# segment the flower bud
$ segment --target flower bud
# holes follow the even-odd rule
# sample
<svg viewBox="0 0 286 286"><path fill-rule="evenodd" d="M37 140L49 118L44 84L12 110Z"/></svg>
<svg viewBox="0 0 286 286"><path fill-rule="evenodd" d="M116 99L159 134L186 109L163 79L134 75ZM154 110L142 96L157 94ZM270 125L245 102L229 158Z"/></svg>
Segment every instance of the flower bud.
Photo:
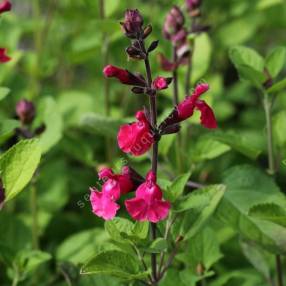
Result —
<svg viewBox="0 0 286 286"><path fill-rule="evenodd" d="M156 78L153 82L153 86L156 90L160 90L167 89L169 84L171 83L172 79L173 78L169 78L161 77L160 76Z"/></svg>
<svg viewBox="0 0 286 286"><path fill-rule="evenodd" d="M143 37L144 39L148 37L152 32L153 29L151 25L150 24L148 25L144 28Z"/></svg>
<svg viewBox="0 0 286 286"><path fill-rule="evenodd" d="M0 4L0 14L7 12L11 10L12 6L11 2L8 0L3 0Z"/></svg>
<svg viewBox="0 0 286 286"><path fill-rule="evenodd" d="M187 9L189 12L193 11L197 9L201 6L202 2L202 0L186 0L186 5Z"/></svg>
<svg viewBox="0 0 286 286"><path fill-rule="evenodd" d="M31 124L34 119L36 111L35 110L34 104L30 101L24 99L19 101L16 106L16 113L17 115L20 119L23 124Z"/></svg>
<svg viewBox="0 0 286 286"><path fill-rule="evenodd" d="M175 6L169 11L169 12L166 17L163 28L163 34L166 38L167 39L171 39L172 35L176 34L182 28L184 24L184 16L182 12L179 7Z"/></svg>
<svg viewBox="0 0 286 286"><path fill-rule="evenodd" d="M132 46L131 46L127 48L126 49L126 53L128 54L129 58L135 59L137 60L141 60L146 58L145 54L140 50L139 50L136 48Z"/></svg>
<svg viewBox="0 0 286 286"><path fill-rule="evenodd" d="M107 65L103 70L104 75L109 78L110 77L114 77L118 79L122 84L130 85L139 86L145 87L146 85L145 79L140 76L132 73L127 70L111 65Z"/></svg>
<svg viewBox="0 0 286 286"><path fill-rule="evenodd" d="M1 63L5 63L11 60L11 59L8 55L7 57L6 50L5 48L0 48L0 61Z"/></svg>
<svg viewBox="0 0 286 286"><path fill-rule="evenodd" d="M143 33L143 28L142 30L143 23L143 19L141 15L137 9L133 10L129 9L125 11L125 17L124 22L121 23L123 29L127 37L132 38L136 38L138 34Z"/></svg>

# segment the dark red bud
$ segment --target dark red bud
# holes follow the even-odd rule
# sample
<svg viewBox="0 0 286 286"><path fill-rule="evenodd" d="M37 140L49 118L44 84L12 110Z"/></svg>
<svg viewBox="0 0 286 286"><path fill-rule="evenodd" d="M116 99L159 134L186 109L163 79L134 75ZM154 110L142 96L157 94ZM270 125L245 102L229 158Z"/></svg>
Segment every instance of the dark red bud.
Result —
<svg viewBox="0 0 286 286"><path fill-rule="evenodd" d="M166 127L162 130L160 130L160 135L165 135L177 133L179 132L181 128L179 124L174 124Z"/></svg>
<svg viewBox="0 0 286 286"><path fill-rule="evenodd" d="M0 14L10 11L12 9L12 5L10 1L8 0L3 0L0 4Z"/></svg>
<svg viewBox="0 0 286 286"><path fill-rule="evenodd" d="M145 52L144 54L141 50L139 50L136 48L132 46L131 46L127 48L126 49L126 53L128 54L129 58L135 59L137 60L141 60L146 58Z"/></svg>
<svg viewBox="0 0 286 286"><path fill-rule="evenodd" d="M29 101L24 99L19 101L16 106L16 113L17 115L20 119L23 124L31 124L33 121L34 120L36 111L34 106L33 102Z"/></svg>
<svg viewBox="0 0 286 286"><path fill-rule="evenodd" d="M122 174L124 175L128 174L130 178L135 187L136 188L146 180L136 171L136 170L129 166L124 166L122 169Z"/></svg>
<svg viewBox="0 0 286 286"><path fill-rule="evenodd" d="M138 87L134 87L130 90L135 94L144 94L145 92L145 88Z"/></svg>

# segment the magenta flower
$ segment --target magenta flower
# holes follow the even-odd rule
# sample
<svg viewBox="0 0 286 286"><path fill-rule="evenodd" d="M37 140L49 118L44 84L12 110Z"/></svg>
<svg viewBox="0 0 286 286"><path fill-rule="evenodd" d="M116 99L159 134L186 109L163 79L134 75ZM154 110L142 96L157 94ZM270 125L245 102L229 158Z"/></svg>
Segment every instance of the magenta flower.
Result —
<svg viewBox="0 0 286 286"><path fill-rule="evenodd" d="M168 216L171 205L168 201L164 201L162 192L160 188L156 183L156 176L151 170L146 177L146 181L137 188L136 193L136 197L125 201L125 205L128 212L134 220L143 221L149 221L155 223L165 219Z"/></svg>
<svg viewBox="0 0 286 286"><path fill-rule="evenodd" d="M3 63L9 62L11 59L6 53L7 50L4 48L0 48L0 62Z"/></svg>
<svg viewBox="0 0 286 286"><path fill-rule="evenodd" d="M3 0L0 4L0 14L10 11L12 9L12 5L10 1L8 0Z"/></svg>
<svg viewBox="0 0 286 286"><path fill-rule="evenodd" d="M33 102L23 99L18 102L16 106L16 113L17 115L20 119L23 124L31 124L34 119L36 111Z"/></svg>
<svg viewBox="0 0 286 286"><path fill-rule="evenodd" d="M90 198L93 213L98 216L106 220L110 220L114 218L120 206L116 203L119 199L122 194L125 194L131 191L133 187L133 184L131 179L129 173L125 167L122 171L122 174L114 174L111 169L107 168L103 168L99 173L99 178L105 181L102 187L102 191L101 192L94 188L90 188L91 193Z"/></svg>
<svg viewBox="0 0 286 286"><path fill-rule="evenodd" d="M150 148L154 142L153 134L152 134L150 125L148 121L144 112L139 110L136 114L137 123L135 122L121 126L117 138L119 147L122 151L126 153L130 153L135 156L139 156L147 152Z"/></svg>
<svg viewBox="0 0 286 286"><path fill-rule="evenodd" d="M167 78L159 76L160 77L155 78L155 80L153 82L153 86L156 90L160 90L167 89L169 84L171 83L172 79L173 78Z"/></svg>
<svg viewBox="0 0 286 286"><path fill-rule="evenodd" d="M104 75L109 78L114 77L118 79L122 84L138 86L143 86L143 88L146 84L144 78L141 77L132 73L125 69L122 69L118 67L111 65L107 65L103 70Z"/></svg>
<svg viewBox="0 0 286 286"><path fill-rule="evenodd" d="M193 115L195 108L199 110L201 114L200 120L202 125L207 128L214 129L212 128L217 128L217 124L215 116L213 111L209 105L204 101L199 99L200 96L205 93L209 89L209 85L205 83L197 85L197 86L191 96L186 96L185 100L180 103L176 106L172 112L163 122L160 126L160 129L163 130L173 125L185 120Z"/></svg>

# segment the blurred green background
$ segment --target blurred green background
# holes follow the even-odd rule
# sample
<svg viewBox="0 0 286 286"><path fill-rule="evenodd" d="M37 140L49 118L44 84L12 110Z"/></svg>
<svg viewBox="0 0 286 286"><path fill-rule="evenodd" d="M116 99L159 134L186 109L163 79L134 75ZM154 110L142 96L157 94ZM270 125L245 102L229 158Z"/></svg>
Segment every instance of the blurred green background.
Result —
<svg viewBox="0 0 286 286"><path fill-rule="evenodd" d="M80 277L78 267L87 257L94 248L98 248L107 238L102 227L104 222L92 214L88 199L88 187L97 184L97 168L105 164L119 169L125 159L143 175L149 168L148 155L138 158L127 157L120 152L115 139L118 127L122 122L131 121L135 112L148 102L144 96L131 94L129 88L109 80L110 106L106 106L106 87L102 72L103 65L110 63L144 73L143 63L128 60L124 50L130 42L123 35L119 24L126 8L138 8L144 17L146 24L152 23L153 33L149 40L160 39L159 48L150 56L154 75L171 75L161 71L156 55L159 50L171 58L171 46L162 36L162 27L167 11L175 4L181 6L185 1L151 0L105 0L105 19L101 18L98 0L14 0L13 12L1 16L0 45L8 48L8 53L13 59L10 63L0 66L0 95L10 92L1 102L0 109L1 129L5 121L15 117L15 104L21 98L33 100L38 108L35 126L41 122L45 122L47 129L42 139L45 153L42 159L37 180L40 241L41 250L52 255L49 261L41 265L35 278L33 267L23 275L21 285L69 285L96 285L119 285L116 279ZM192 125L185 125L183 129L186 138L182 152L185 159L183 170L193 170L192 180L202 183L221 183L222 173L233 165L246 163L255 164L253 160L259 152L257 161L262 167L267 168L264 115L259 94L248 82L240 82L236 71L228 57L229 48L238 45L246 45L257 50L264 57L275 47L285 45L286 5L284 0L204 0L202 7L202 22L211 26L209 33L202 33L196 38L193 64L192 85L202 79L210 84L211 90L206 97L216 114L221 132L212 137L198 125L198 117L191 119ZM31 246L29 194L28 188L0 212L0 253L3 245L17 256L21 250L24 258ZM216 234L225 256L215 267L218 273L230 276L220 280L215 277L211 285L216 286L229 285L260 286L264 283L240 252L236 233L220 225ZM276 149L282 161L286 159L286 95L284 90L278 94L274 108L274 134L277 144ZM176 163L174 137L170 136L163 140L160 150L160 179L171 179L179 173ZM172 88L160 93L158 98L160 115L165 114L172 108ZM10 285L15 269L0 262L0 285ZM183 89L185 70L184 66L179 72L180 100L184 97ZM285 174L286 166L282 163L278 179L279 184L285 187L286 179ZM278 79L283 79L286 74L285 67ZM5 151L8 145L4 141L0 151ZM171 285L169 281L162 285Z"/></svg>

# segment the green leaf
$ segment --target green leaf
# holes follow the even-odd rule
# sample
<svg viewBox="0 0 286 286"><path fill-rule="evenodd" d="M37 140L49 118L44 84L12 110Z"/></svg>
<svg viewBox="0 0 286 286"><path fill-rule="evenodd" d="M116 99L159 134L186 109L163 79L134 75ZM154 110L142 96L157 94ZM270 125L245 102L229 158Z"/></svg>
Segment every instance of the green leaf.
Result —
<svg viewBox="0 0 286 286"><path fill-rule="evenodd" d="M261 150L259 150L255 147L250 144L252 143L249 139L234 132L230 131L226 132L218 131L207 135L211 138L231 147L234 150L250 158L251 159L255 159L261 152Z"/></svg>
<svg viewBox="0 0 286 286"><path fill-rule="evenodd" d="M40 161L41 153L41 149L39 145L39 141L35 139L31 140L24 140L15 145L0 157L0 170L1 176L5 189L5 201L8 201L15 197L20 191L22 191L32 178Z"/></svg>
<svg viewBox="0 0 286 286"><path fill-rule="evenodd" d="M162 238L157 238L156 240L152 241L148 247L144 247L144 251L150 253L159 253L166 250L168 246L166 239Z"/></svg>
<svg viewBox="0 0 286 286"><path fill-rule="evenodd" d="M164 193L164 198L169 201L174 202L182 195L186 185L190 177L191 173L189 172L188 172L177 177L167 189Z"/></svg>
<svg viewBox="0 0 286 286"><path fill-rule="evenodd" d="M286 48L284 47L277 47L267 56L266 61L266 67L272 78L276 78L279 74L280 72L283 68L285 63L286 55Z"/></svg>
<svg viewBox="0 0 286 286"><path fill-rule="evenodd" d="M16 264L21 271L20 275L26 275L31 272L35 271L40 265L50 260L53 257L49 253L37 250L22 250L17 256L16 260Z"/></svg>
<svg viewBox="0 0 286 286"><path fill-rule="evenodd" d="M276 93L281 91L285 89L286 87L286 78L282 80L274 84L274 85L267 89L267 92L272 93Z"/></svg>
<svg viewBox="0 0 286 286"><path fill-rule="evenodd" d="M47 152L61 139L63 130L63 121L56 102L52 97L47 97L42 99L38 107L38 116L36 119L35 125L45 124L45 130L40 136L40 143L43 153Z"/></svg>
<svg viewBox="0 0 286 286"><path fill-rule="evenodd" d="M114 119L97 114L92 113L88 113L90 114L87 114L82 117L80 125L87 131L91 133L97 134L114 138L116 137L120 126L126 122L120 119Z"/></svg>
<svg viewBox="0 0 286 286"><path fill-rule="evenodd" d="M186 250L178 259L181 260L185 263L191 267L193 273L196 273L197 268L200 263L207 272L223 255L220 251L219 244L217 240L215 232L209 227L205 227L188 241L188 244Z"/></svg>
<svg viewBox="0 0 286 286"><path fill-rule="evenodd" d="M242 46L235 46L229 50L229 54L230 58L236 67L239 66L246 66L251 68L254 70L262 73L264 68L264 60L261 55L260 55L254 50L250 48Z"/></svg>
<svg viewBox="0 0 286 286"><path fill-rule="evenodd" d="M246 214L234 204L232 203L230 199L225 196L217 209L215 214L217 219L219 219L222 223L231 227L235 230L245 239L252 241L256 243L265 249L271 252L276 253L286 253L286 230L280 226L269 222L256 219L251 217Z"/></svg>
<svg viewBox="0 0 286 286"><path fill-rule="evenodd" d="M174 212L182 212L188 210L184 215L184 219L180 223L180 229L179 234L183 236L186 239L193 237L205 224L215 211L224 195L225 189L225 185L212 185L202 189L197 190L191 193L187 196L181 198L181 200L176 203L174 207Z"/></svg>
<svg viewBox="0 0 286 286"><path fill-rule="evenodd" d="M276 204L272 203L264 203L266 204L261 204L253 206L249 211L249 215L260 219L270 221L276 224L286 227L286 209Z"/></svg>
<svg viewBox="0 0 286 286"><path fill-rule="evenodd" d="M71 262L75 264L82 264L88 259L96 253L94 252L101 251L104 243L108 240L108 236L103 230L99 229L94 229L90 230L87 230L74 234L70 236L61 243L57 249L56 256L58 260L63 261L67 261Z"/></svg>
<svg viewBox="0 0 286 286"><path fill-rule="evenodd" d="M126 235L128 235L132 234L133 227L134 227L132 222L127 219L118 217L116 217L112 220L106 221L105 224L105 229L111 238L116 241L120 242L124 242L126 239Z"/></svg>
<svg viewBox="0 0 286 286"><path fill-rule="evenodd" d="M31 247L32 238L30 229L16 216L11 214L11 215L7 214L2 211L0 214L0 241L2 246L6 248L9 253L9 256L14 258L14 257L18 251ZM4 253L0 250L0 259Z"/></svg>
<svg viewBox="0 0 286 286"><path fill-rule="evenodd" d="M276 114L274 118L273 119L273 131L275 138L275 142L276 142L278 146L283 147L286 143L286 111L284 110Z"/></svg>
<svg viewBox="0 0 286 286"><path fill-rule="evenodd" d="M237 69L241 79L251 81L256 87L260 88L262 83L266 80L263 72L264 70L264 59L254 50L247 47L241 46L237 46L229 49L229 55L231 60Z"/></svg>
<svg viewBox="0 0 286 286"><path fill-rule="evenodd" d="M286 197L281 193L271 177L268 176L260 170L252 166L243 165L234 167L227 171L224 176L224 182L226 185L228 190L216 212L216 216L225 224L229 225L246 239L255 242L267 250L276 253L286 253L286 229L279 225L248 215L249 210L254 206L258 204L275 203L283 207L286 205Z"/></svg>
<svg viewBox="0 0 286 286"><path fill-rule="evenodd" d="M202 136L198 141L195 145L195 146L191 148L190 153L190 154L192 158L192 162L201 162L206 160L210 160L218 157L227 152L231 149L229 145L220 142L214 138L212 138L208 136Z"/></svg>
<svg viewBox="0 0 286 286"><path fill-rule="evenodd" d="M254 86L260 89L262 85L265 81L266 79L265 75L261 72L257 71L253 68L249 66L245 65L237 65L236 67L240 76L241 80L247 80L251 82Z"/></svg>
<svg viewBox="0 0 286 286"><path fill-rule="evenodd" d="M124 280L131 280L142 279L146 277L149 273L140 273L138 263L134 257L124 252L118 251L105 251L98 254L86 263L81 269L81 274L88 274L97 275L102 274L114 276L120 278Z"/></svg>
<svg viewBox="0 0 286 286"><path fill-rule="evenodd" d="M2 100L9 94L11 90L9 88L5 87L0 87L0 102Z"/></svg>
<svg viewBox="0 0 286 286"><path fill-rule="evenodd" d="M147 222L139 222L133 223L127 219L118 217L117 217L112 220L108 221L105 222L105 228L108 233L112 239L116 241L125 243L129 240L135 242L139 240L143 240L147 238L149 229L149 223Z"/></svg>
<svg viewBox="0 0 286 286"><path fill-rule="evenodd" d="M136 237L136 238L144 240L148 237L149 229L149 222L141 222L137 221L134 225L132 229L132 236Z"/></svg>
<svg viewBox="0 0 286 286"><path fill-rule="evenodd" d="M17 120L9 119L5 119L0 121L0 143L4 142L14 135L15 133L15 129L19 127L20 127L20 122Z"/></svg>
<svg viewBox="0 0 286 286"><path fill-rule="evenodd" d="M255 205L263 203L276 203L283 206L286 206L286 197L282 194L272 178L259 169L256 168L250 165L240 165L231 168L224 173L223 183L227 186L228 192L226 192L226 197L230 199L238 208L247 214L250 208Z"/></svg>
<svg viewBox="0 0 286 286"><path fill-rule="evenodd" d="M271 279L270 266L267 258L264 252L259 248L255 244L248 241L240 240L240 245L245 256L254 267L269 281L271 281Z"/></svg>

